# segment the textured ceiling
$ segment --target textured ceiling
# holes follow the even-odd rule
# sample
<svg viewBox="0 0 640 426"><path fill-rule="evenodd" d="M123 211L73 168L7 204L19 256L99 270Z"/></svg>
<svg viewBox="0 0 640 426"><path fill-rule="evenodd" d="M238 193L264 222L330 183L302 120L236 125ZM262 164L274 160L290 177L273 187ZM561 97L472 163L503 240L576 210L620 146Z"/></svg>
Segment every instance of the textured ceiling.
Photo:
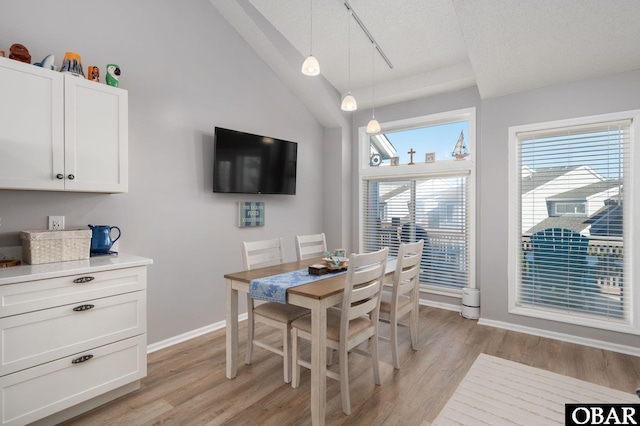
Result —
<svg viewBox="0 0 640 426"><path fill-rule="evenodd" d="M389 59L394 68L389 67L378 54L373 55L372 45L355 21L351 20L343 0L313 0L313 16L310 0L209 0L303 101L313 103L314 95L306 92L299 74L302 60L309 54L311 43L314 56L318 58L323 78L341 94L351 90L361 108L371 108L373 94L372 82L375 77L375 105L384 105L477 85L481 96L487 98L640 68L640 55L637 51L640 38L640 0L347 0ZM349 24L352 38L349 43Z"/></svg>

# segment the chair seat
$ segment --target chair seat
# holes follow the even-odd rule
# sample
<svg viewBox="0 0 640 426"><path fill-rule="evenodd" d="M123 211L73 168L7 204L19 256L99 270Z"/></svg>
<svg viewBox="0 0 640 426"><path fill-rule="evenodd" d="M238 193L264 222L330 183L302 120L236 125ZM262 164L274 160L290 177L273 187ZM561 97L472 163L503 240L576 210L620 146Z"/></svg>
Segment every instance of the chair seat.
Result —
<svg viewBox="0 0 640 426"><path fill-rule="evenodd" d="M383 291L381 297L380 309L380 313L390 315L391 311L392 294L388 292ZM411 300L409 296L400 295L398 298L398 311L400 311L406 306L411 304Z"/></svg>
<svg viewBox="0 0 640 426"><path fill-rule="evenodd" d="M335 308L329 308L327 311L327 339L332 341L339 342L340 338L340 324L342 310ZM349 326L349 338L351 338L373 324L369 318L365 317L359 317L350 321ZM310 314L301 317L293 321L292 326L308 333L311 333L311 315Z"/></svg>
<svg viewBox="0 0 640 426"><path fill-rule="evenodd" d="M309 314L309 309L301 307L273 302L267 302L256 306L253 311L254 315L258 315L283 323L290 323L297 318Z"/></svg>

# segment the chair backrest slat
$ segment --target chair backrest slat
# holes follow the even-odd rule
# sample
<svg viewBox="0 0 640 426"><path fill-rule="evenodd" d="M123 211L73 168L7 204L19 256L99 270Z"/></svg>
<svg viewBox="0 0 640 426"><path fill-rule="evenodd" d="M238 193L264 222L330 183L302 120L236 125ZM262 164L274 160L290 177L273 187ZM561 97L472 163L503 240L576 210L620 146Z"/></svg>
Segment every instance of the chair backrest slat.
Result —
<svg viewBox="0 0 640 426"><path fill-rule="evenodd" d="M421 240L413 243L404 243L400 245L398 252L398 257L396 267L394 274L392 296L396 301L399 296L408 294L417 289L419 282L420 264L425 241Z"/></svg>
<svg viewBox="0 0 640 426"><path fill-rule="evenodd" d="M325 235L323 232L319 234L303 235L296 235L296 248L298 260L302 260L317 257L324 256L327 250Z"/></svg>
<svg viewBox="0 0 640 426"><path fill-rule="evenodd" d="M243 242L243 257L245 269L249 270L261 267L276 265L284 262L284 258L282 244L282 238L273 238L275 239L261 240L257 241Z"/></svg>
<svg viewBox="0 0 640 426"><path fill-rule="evenodd" d="M362 254L351 254L348 267L345 287L342 305L343 314L341 320L341 339L348 331L349 321L362 315L371 314L371 320L377 323L378 319L380 300L380 294L384 277L388 253L388 249L386 247L378 251Z"/></svg>

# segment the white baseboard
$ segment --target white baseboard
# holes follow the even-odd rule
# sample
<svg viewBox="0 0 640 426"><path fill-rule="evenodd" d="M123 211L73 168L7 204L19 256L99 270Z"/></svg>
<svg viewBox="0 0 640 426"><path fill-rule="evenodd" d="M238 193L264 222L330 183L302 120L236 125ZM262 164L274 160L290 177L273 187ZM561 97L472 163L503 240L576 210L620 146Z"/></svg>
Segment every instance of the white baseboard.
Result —
<svg viewBox="0 0 640 426"><path fill-rule="evenodd" d="M527 334L573 343L606 350L630 355L640 357L640 348L622 345L586 338L550 331L498 321L482 319L482 317L478 322L479 325L483 325L510 330Z"/></svg>
<svg viewBox="0 0 640 426"><path fill-rule="evenodd" d="M226 325L226 321L221 321L201 328L197 329L157 342L151 344L147 346L147 354L178 344L214 331L224 328ZM243 313L238 316L238 320L242 321L247 319L247 313Z"/></svg>
<svg viewBox="0 0 640 426"><path fill-rule="evenodd" d="M453 304L437 302L430 300L420 299L419 302L420 305L425 306L433 307L446 310L457 312L461 312L461 305L457 304Z"/></svg>
<svg viewBox="0 0 640 426"><path fill-rule="evenodd" d="M593 339L584 338L561 333L544 330L497 321L480 318L477 324L510 330L523 333L597 348L630 355L640 357L640 350L639 348L605 342ZM151 344L147 346L147 353L151 353L191 339L225 327L227 321L222 321L158 342ZM461 312L461 306L452 304L448 304L420 299L420 305L433 307L457 312ZM240 322L247 319L247 314L245 313L238 316Z"/></svg>

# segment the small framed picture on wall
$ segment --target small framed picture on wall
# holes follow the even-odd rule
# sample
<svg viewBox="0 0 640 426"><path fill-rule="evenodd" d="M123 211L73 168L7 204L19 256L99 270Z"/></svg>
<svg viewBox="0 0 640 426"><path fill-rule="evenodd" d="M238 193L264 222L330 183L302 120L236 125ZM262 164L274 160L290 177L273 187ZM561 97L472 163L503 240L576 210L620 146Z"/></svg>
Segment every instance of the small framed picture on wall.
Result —
<svg viewBox="0 0 640 426"><path fill-rule="evenodd" d="M425 156L425 163L431 163L435 162L435 153L431 152L432 153L426 153Z"/></svg>
<svg viewBox="0 0 640 426"><path fill-rule="evenodd" d="M390 165L393 166L398 166L399 164L399 157L391 157L390 160Z"/></svg>

